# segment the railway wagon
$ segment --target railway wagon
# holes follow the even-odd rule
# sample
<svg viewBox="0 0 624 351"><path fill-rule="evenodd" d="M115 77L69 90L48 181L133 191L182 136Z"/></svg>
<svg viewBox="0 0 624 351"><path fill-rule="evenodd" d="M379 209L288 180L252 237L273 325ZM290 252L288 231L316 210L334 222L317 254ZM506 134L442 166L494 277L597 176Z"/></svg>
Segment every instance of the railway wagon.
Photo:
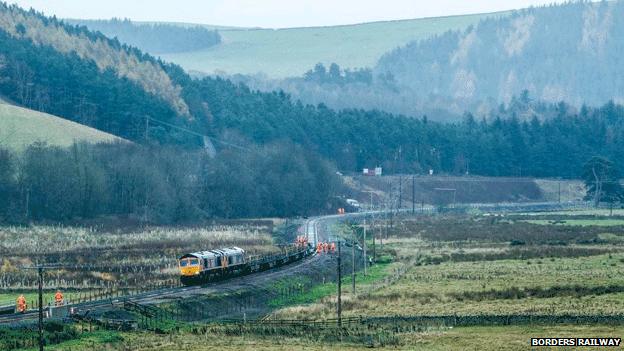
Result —
<svg viewBox="0 0 624 351"><path fill-rule="evenodd" d="M283 252L279 254L259 257L248 257L243 249L236 247L196 252L183 255L178 259L181 283L187 286L198 285L242 275L254 273L285 265L294 262L298 261L314 253L314 251L310 245L304 247L298 246L283 247Z"/></svg>

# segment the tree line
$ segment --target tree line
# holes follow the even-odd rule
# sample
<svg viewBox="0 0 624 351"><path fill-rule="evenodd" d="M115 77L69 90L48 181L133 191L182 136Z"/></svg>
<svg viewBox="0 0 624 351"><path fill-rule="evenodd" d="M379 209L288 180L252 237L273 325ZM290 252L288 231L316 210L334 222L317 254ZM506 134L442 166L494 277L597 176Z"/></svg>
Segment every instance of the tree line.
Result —
<svg viewBox="0 0 624 351"><path fill-rule="evenodd" d="M0 222L56 221L60 222L109 216L134 218L149 223L171 224L203 221L203 219L310 215L332 211L337 204L335 196L339 191L340 183L332 166L313 153L288 143L273 144L244 151L232 150L220 153L216 158L211 158L202 151L191 151L173 147L149 147L126 143L111 144L75 144L68 149L34 143L18 156L0 147Z"/></svg>
<svg viewBox="0 0 624 351"><path fill-rule="evenodd" d="M133 46L150 53L157 54L174 53L201 50L217 45L221 42L221 36L217 30L212 30L199 26L185 26L162 23L147 24L145 23L135 23L128 19L122 19L114 18L110 20L71 20L67 23L85 26L91 30L98 31L111 38L116 38L121 42Z"/></svg>
<svg viewBox="0 0 624 351"><path fill-rule="evenodd" d="M426 116L415 118L392 114L376 110L332 110L323 105L304 105L282 92L263 93L221 78L206 78L196 82L200 96L211 106L213 130L218 134L231 129L252 142L261 144L274 140L287 139L316 151L327 159L333 160L341 171L359 171L363 168L382 166L390 173L403 173L412 172L426 174L431 170L438 174L470 174L490 176L519 176L580 178L584 163L593 156L601 155L612 160L621 168L624 163L620 150L624 147L624 107L610 102L598 108L583 107L578 111L564 103L553 104L531 103L526 95L514 99L515 103L492 110L487 118L477 118L468 112L459 123L435 123ZM548 118L539 118L533 112L538 109Z"/></svg>
<svg viewBox="0 0 624 351"><path fill-rule="evenodd" d="M191 123L188 118L179 118L178 114L167 101L147 92L141 85L126 78L120 77L114 69L101 70L95 61L82 58L75 52L67 54L61 53L50 46L36 44L31 40L17 38L0 29L0 46L2 50L0 57L0 95L19 105L58 116L131 140L138 140L146 136L145 124L146 118L151 116L175 125L187 126ZM158 140L162 143L187 144L199 144L198 140L172 130L166 130L158 126L152 126L150 133L154 140Z"/></svg>

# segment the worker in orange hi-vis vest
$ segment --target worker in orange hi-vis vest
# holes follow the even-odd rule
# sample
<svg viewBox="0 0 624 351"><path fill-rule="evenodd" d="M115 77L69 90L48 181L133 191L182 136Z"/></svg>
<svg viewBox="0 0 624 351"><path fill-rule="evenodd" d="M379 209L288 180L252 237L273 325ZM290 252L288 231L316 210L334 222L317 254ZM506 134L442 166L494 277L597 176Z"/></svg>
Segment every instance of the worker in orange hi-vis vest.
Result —
<svg viewBox="0 0 624 351"><path fill-rule="evenodd" d="M330 249L332 253L335 253L336 249L336 245L333 241L330 246Z"/></svg>
<svg viewBox="0 0 624 351"><path fill-rule="evenodd" d="M329 245L328 243L324 243L323 248L324 253L328 253L329 249Z"/></svg>
<svg viewBox="0 0 624 351"><path fill-rule="evenodd" d="M20 313L25 313L27 309L27 304L24 295L20 295L17 300L17 312Z"/></svg>
<svg viewBox="0 0 624 351"><path fill-rule="evenodd" d="M62 306L64 302L64 298L62 293L60 292L62 291L57 291L55 295L55 306Z"/></svg>
<svg viewBox="0 0 624 351"><path fill-rule="evenodd" d="M316 247L317 254L320 254L322 250L322 243L317 243L317 249Z"/></svg>

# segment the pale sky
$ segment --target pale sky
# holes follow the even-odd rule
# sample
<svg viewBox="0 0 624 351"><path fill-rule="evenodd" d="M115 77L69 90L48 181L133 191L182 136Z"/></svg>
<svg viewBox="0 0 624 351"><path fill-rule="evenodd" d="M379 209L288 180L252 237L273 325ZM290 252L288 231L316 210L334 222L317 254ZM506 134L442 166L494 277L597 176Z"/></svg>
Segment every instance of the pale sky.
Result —
<svg viewBox="0 0 624 351"><path fill-rule="evenodd" d="M405 19L500 11L563 2L559 0L379 0L197 0L9 0L9 3L15 3L27 9L32 7L49 15L55 15L60 18L107 19L114 17L131 19L137 21L159 21L184 22L232 26L277 28L349 24L385 20Z"/></svg>

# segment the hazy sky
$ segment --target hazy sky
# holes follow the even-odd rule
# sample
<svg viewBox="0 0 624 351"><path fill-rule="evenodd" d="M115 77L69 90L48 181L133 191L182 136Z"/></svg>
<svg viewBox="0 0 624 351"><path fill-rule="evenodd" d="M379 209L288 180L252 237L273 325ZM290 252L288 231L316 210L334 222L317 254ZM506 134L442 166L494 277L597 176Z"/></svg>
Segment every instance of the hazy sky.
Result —
<svg viewBox="0 0 624 351"><path fill-rule="evenodd" d="M251 27L255 26L277 28L305 26L317 26L358 23L371 21L416 18L497 11L535 6L564 1L554 0L376 0L185 0L8 0L26 8L32 7L47 14L63 18L128 18L139 21L170 21Z"/></svg>

